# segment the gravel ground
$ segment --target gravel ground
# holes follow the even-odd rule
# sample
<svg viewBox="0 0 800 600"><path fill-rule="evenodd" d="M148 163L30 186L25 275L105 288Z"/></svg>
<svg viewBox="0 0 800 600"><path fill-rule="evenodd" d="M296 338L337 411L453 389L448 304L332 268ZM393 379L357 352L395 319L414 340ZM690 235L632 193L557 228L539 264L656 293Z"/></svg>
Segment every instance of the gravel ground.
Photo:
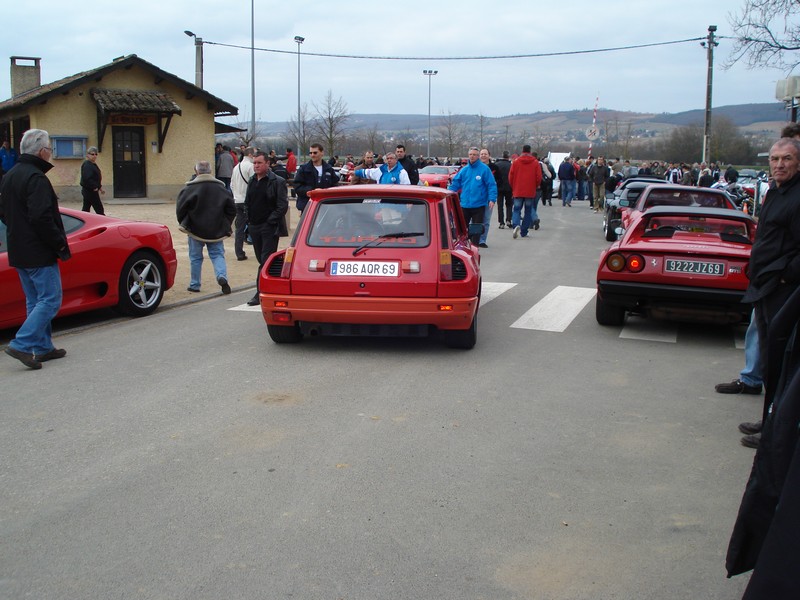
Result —
<svg viewBox="0 0 800 600"><path fill-rule="evenodd" d="M188 292L189 275L188 243L186 234L179 231L176 218L175 203L171 201L134 200L126 201L104 199L105 215L129 220L150 221L167 225L172 233L173 242L178 258L178 267L174 286L166 292L162 305L168 305L190 298L199 298L222 293L215 280L212 265L206 253L202 272L200 294ZM235 256L232 236L224 241L229 283L234 290L254 287L258 264L255 259L252 246L244 245L248 260L238 261ZM294 232L294 225L298 222L300 214L294 207L294 199L290 198L290 228L289 237L280 238L279 248L286 247ZM79 202L61 202L62 206L79 210L81 207Z"/></svg>

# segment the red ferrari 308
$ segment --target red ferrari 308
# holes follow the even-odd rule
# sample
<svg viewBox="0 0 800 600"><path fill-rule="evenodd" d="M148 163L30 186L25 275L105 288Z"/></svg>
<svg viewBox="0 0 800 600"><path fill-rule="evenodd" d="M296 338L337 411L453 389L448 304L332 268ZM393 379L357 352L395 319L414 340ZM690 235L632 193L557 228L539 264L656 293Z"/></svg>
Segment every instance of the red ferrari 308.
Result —
<svg viewBox="0 0 800 600"><path fill-rule="evenodd" d="M690 321L700 320L721 323L747 322L751 312L751 306L740 302L749 283L747 269L756 227L754 219L745 213L729 209L692 207L662 206L650 208L637 214L622 237L602 253L597 275L596 320L603 325L622 325L627 312L651 317Z"/></svg>
<svg viewBox="0 0 800 600"><path fill-rule="evenodd" d="M304 336L318 335L425 336L437 329L449 346L471 349L477 340L477 317L481 286L478 248L470 242L468 229L455 193L431 187L394 185L361 185L314 190L289 247L270 256L261 272L259 285L262 310L270 336L277 343L297 342Z"/></svg>
<svg viewBox="0 0 800 600"><path fill-rule="evenodd" d="M177 260L169 229L162 224L124 220L60 207L72 258L60 264L63 299L59 316L109 307L115 308L121 313L136 317L148 315L158 307L166 290L172 287L177 269ZM26 316L25 297L15 269L9 265L6 242L6 226L0 221L0 329L21 325Z"/></svg>

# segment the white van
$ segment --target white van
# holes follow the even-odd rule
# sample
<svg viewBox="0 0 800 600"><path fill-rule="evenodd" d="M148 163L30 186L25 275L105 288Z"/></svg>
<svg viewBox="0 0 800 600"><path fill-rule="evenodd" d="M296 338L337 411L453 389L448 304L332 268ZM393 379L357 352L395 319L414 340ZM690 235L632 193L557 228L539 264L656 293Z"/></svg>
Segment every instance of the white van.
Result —
<svg viewBox="0 0 800 600"><path fill-rule="evenodd" d="M548 152L547 158L552 166L556 173L556 177L553 181L553 197L559 197L560 182L557 175L559 168L565 157L572 155L568 152Z"/></svg>

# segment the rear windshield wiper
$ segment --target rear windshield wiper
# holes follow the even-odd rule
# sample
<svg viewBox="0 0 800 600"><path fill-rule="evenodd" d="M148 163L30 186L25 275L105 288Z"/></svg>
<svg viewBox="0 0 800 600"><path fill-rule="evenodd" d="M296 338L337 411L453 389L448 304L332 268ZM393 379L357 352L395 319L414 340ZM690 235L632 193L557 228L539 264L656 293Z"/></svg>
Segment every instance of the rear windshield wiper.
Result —
<svg viewBox="0 0 800 600"><path fill-rule="evenodd" d="M364 243L353 251L352 255L355 256L362 250L368 247L382 243L388 239L395 238L410 237L426 235L424 232L398 232L394 233L388 233L380 235L378 237Z"/></svg>

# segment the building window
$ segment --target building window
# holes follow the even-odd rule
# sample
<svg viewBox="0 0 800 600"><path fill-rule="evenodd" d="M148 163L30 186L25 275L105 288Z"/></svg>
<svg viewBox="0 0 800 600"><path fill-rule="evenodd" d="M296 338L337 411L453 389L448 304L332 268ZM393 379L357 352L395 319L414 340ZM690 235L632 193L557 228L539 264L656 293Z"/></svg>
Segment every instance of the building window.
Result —
<svg viewBox="0 0 800 600"><path fill-rule="evenodd" d="M53 150L53 158L60 159L82 159L85 157L87 144L87 137L67 136L51 136L51 143Z"/></svg>

